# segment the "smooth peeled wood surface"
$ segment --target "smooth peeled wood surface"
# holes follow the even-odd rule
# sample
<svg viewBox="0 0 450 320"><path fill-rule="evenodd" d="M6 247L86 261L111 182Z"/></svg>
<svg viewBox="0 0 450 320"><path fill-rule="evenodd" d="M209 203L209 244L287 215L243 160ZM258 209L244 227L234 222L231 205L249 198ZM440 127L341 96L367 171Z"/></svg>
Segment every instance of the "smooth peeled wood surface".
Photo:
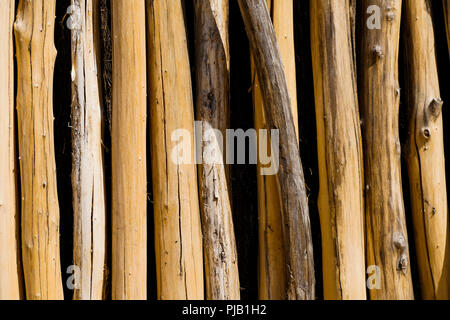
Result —
<svg viewBox="0 0 450 320"><path fill-rule="evenodd" d="M56 53L54 45L55 0L36 0L32 1L20 0L18 8L15 29L17 56L17 100L18 130L20 169L22 200L21 204L22 210L22 254L26 293L27 298L35 300L46 299L63 299L63 292L61 274L59 238L59 207L57 194L53 123L53 76Z"/></svg>
<svg viewBox="0 0 450 320"><path fill-rule="evenodd" d="M259 173L264 164L259 163L257 176L258 184L259 239L259 298L276 300L285 298L286 273L285 269L281 217L282 206L275 176L266 176ZM272 18L286 77L295 129L298 136L297 88L296 84L294 40L294 15L292 2L283 0L267 0L269 10L272 14ZM253 65L253 95L255 130L267 129L268 125L264 111L264 106L256 73Z"/></svg>
<svg viewBox="0 0 450 320"><path fill-rule="evenodd" d="M285 262L286 281L284 297L288 299L315 299L315 283L313 253L309 215L309 211L302 166L293 118L291 110L291 102L280 52L266 2L254 0L239 0L239 4L249 41L260 85L268 128L279 130L279 154L280 158L279 169L277 176L277 184L281 195L282 211L281 219Z"/></svg>
<svg viewBox="0 0 450 320"><path fill-rule="evenodd" d="M147 296L147 213L146 120L147 107L146 100L146 47L145 24L145 2L141 0L112 0L113 69L112 108L112 263L112 298L118 300L145 300Z"/></svg>
<svg viewBox="0 0 450 320"><path fill-rule="evenodd" d="M0 74L0 144L1 148L0 165L0 252L1 256L0 261L0 300L15 300L21 298L19 278L20 268L19 260L21 255L20 251L19 224L16 180L17 176L15 143L14 104L14 73L13 50L13 27L15 8L15 1L11 0L3 0L0 5L0 68L2 71Z"/></svg>
<svg viewBox="0 0 450 320"><path fill-rule="evenodd" d="M204 299L202 236L200 217L196 166L194 162L194 113L190 69L185 26L181 0L147 0L148 31L148 57L150 125L154 206L157 283L158 298L163 300L174 299Z"/></svg>
<svg viewBox="0 0 450 320"><path fill-rule="evenodd" d="M197 121L202 121L201 132L201 156L202 164L198 165L200 207L202 218L202 223L205 269L206 298L212 300L238 300L240 296L240 289L236 246L232 216L229 174L229 168L224 165L225 158L221 148L222 140L218 139L214 130L219 130L223 139L230 122L230 80L229 76L230 70L228 23L229 17L228 0L198 0L194 2L195 8L195 33L197 76Z"/></svg>
<svg viewBox="0 0 450 320"><path fill-rule="evenodd" d="M433 23L429 8L431 4L431 0L404 0L404 24L406 83L405 94L407 102L409 125L409 136L406 153L411 197L415 240L422 294L423 299L449 299L450 245L448 207L446 189L446 179L443 134L442 101L440 95L436 60Z"/></svg>
<svg viewBox="0 0 450 320"><path fill-rule="evenodd" d="M104 276L106 260L106 221L104 177L102 143L102 112L100 102L99 75L97 63L98 56L99 26L98 22L99 6L98 0L72 0L73 10L79 10L79 24L73 25L72 34L72 142L73 153L72 175L74 220L74 265L78 266L80 271L78 283L74 291L74 299L81 300L101 300L104 296L105 281Z"/></svg>
<svg viewBox="0 0 450 320"><path fill-rule="evenodd" d="M364 10L371 5L376 5L381 8L381 29L370 29L364 25L361 42L360 69L360 96L364 146L366 196L365 200L366 218L367 266L376 266L380 268L380 286L373 284L369 291L371 299L375 300L405 300L414 298L411 275L408 240L402 189L401 168L401 149L399 135L399 117L400 89L398 77L398 63L402 1L372 0L364 0L363 5ZM363 15L361 23L365 24L367 17Z"/></svg>
<svg viewBox="0 0 450 320"><path fill-rule="evenodd" d="M316 107L317 134L320 187L318 203L322 233L323 278L325 299L366 299L364 234L363 217L364 212L363 201L363 170L360 125L356 88L349 13L350 9L348 1L318 0L311 2L311 41Z"/></svg>

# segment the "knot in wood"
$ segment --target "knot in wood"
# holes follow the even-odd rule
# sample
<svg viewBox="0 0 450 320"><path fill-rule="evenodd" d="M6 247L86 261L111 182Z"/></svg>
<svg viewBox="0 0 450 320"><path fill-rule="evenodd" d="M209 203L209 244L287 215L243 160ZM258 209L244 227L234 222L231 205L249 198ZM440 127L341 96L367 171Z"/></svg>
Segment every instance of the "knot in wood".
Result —
<svg viewBox="0 0 450 320"><path fill-rule="evenodd" d="M441 114L443 104L443 100L440 98L434 98L430 103L428 109L429 114L431 115L434 120L436 120Z"/></svg>
<svg viewBox="0 0 450 320"><path fill-rule="evenodd" d="M375 45L372 50L373 55L376 60L382 59L384 56L384 54L382 49L380 45Z"/></svg>

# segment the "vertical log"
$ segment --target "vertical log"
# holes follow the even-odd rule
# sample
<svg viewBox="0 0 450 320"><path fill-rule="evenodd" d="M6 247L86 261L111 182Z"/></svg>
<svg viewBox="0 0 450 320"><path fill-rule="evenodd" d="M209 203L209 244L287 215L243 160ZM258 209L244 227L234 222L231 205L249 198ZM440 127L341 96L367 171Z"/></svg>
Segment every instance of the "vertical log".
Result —
<svg viewBox="0 0 450 320"><path fill-rule="evenodd" d="M442 108L443 102L440 97L435 48L433 24L430 10L431 0L405 0L404 8L405 16L405 33L406 93L409 121L409 140L406 152L410 185L415 239L422 293L423 299L449 299L450 244L444 151Z"/></svg>
<svg viewBox="0 0 450 320"><path fill-rule="evenodd" d="M146 49L145 26L145 2L141 0L112 0L113 66L112 111L112 244L112 298L118 300L145 300L147 296L147 224L146 207L147 202L146 141Z"/></svg>
<svg viewBox="0 0 450 320"><path fill-rule="evenodd" d="M363 178L360 124L357 99L349 13L350 13L349 1L317 0L311 2L311 37L316 109L320 188L318 203L321 222L324 289L325 299L366 299L363 210Z"/></svg>
<svg viewBox="0 0 450 320"><path fill-rule="evenodd" d="M99 47L98 0L72 0L72 73L72 135L73 155L72 174L74 221L74 264L80 268L79 282L74 291L74 300L102 300L104 291L104 268L106 261L106 229L105 194L102 143L102 115L100 101L99 72L98 74L97 58Z"/></svg>
<svg viewBox="0 0 450 320"><path fill-rule="evenodd" d="M282 215L280 197L275 176L266 176L257 174L258 190L259 234L259 298L277 300L285 298L286 286L286 280L285 259L283 243L281 219ZM289 96L291 100L291 108L296 134L298 140L298 122L296 77L294 39L294 25L293 2L282 0L267 0L268 8L272 15L272 20L286 76ZM252 63L254 80L253 87L253 95L255 130L268 129L266 117L264 111L264 105L256 73L254 69L254 63ZM259 161L258 172L264 166Z"/></svg>
<svg viewBox="0 0 450 320"><path fill-rule="evenodd" d="M56 51L54 44L55 0L39 0L31 1L21 0L19 3L15 28L17 52L18 80L17 108L18 112L20 169L22 197L22 253L27 299L63 299L63 293L60 264L59 227L59 207L57 194L56 171L54 147L53 108L53 76Z"/></svg>
<svg viewBox="0 0 450 320"><path fill-rule="evenodd" d="M366 225L367 265L379 267L380 272L380 279L381 287L374 286L369 292L372 299L392 300L397 299L414 299L410 267L409 250L402 190L401 169L401 151L399 135L399 116L400 90L398 76L398 58L400 35L400 28L402 0L364 0L362 5L364 14L369 6L374 5L381 8L380 17L381 29L368 29L366 21L369 17L365 14L361 17L362 33L360 56L360 97L363 126L366 196L365 202L366 214Z"/></svg>
<svg viewBox="0 0 450 320"><path fill-rule="evenodd" d="M285 254L286 290L284 297L290 299L315 299L315 286L313 252L308 207L303 172L292 112L287 83L280 52L266 2L255 0L239 0L240 8L250 42L251 50L261 89L268 129L279 129L279 144L280 166L277 176L277 184L281 195L282 211L282 227L283 243Z"/></svg>
<svg viewBox="0 0 450 320"><path fill-rule="evenodd" d="M9 0L1 2L0 9L0 67L2 71L0 75L0 145L2 149L0 160L0 251L2 256L0 260L0 300L15 300L20 298L19 269L19 260L20 254L18 226L19 222L18 215L16 177L17 173L16 162L14 119L14 72L13 49L13 27L15 7L15 1Z"/></svg>
<svg viewBox="0 0 450 320"><path fill-rule="evenodd" d="M229 0L195 0L195 26L197 97L197 120L202 121L201 130L201 163L198 167L200 202L201 206L205 267L206 299L217 300L227 299L236 300L240 298L240 292L236 245L232 217L230 183L227 176L228 168L224 166L223 140L229 127L230 117L230 61L228 27ZM214 130L219 130L221 134L217 138Z"/></svg>
<svg viewBox="0 0 450 320"><path fill-rule="evenodd" d="M181 0L147 0L148 32L149 89L151 128L151 144L156 250L158 290L158 299L204 299L202 244L196 167L193 160L194 132L194 113L190 70L186 34Z"/></svg>

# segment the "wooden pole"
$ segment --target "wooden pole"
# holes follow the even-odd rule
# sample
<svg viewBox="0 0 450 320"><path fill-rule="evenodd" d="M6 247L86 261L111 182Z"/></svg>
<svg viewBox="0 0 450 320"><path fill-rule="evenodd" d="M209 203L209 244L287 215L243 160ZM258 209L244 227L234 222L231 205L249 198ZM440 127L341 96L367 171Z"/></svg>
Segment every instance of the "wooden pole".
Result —
<svg viewBox="0 0 450 320"><path fill-rule="evenodd" d="M414 299L410 267L409 249L402 189L401 168L401 150L399 134L399 117L400 89L398 77L398 58L402 1L364 0L362 5L364 12L371 4L381 8L381 29L369 29L366 25L367 15L362 15L362 34L360 56L360 98L363 123L364 153L365 158L366 214L367 265L379 268L380 279L375 279L369 290L372 300L396 300Z"/></svg>
<svg viewBox="0 0 450 320"><path fill-rule="evenodd" d="M285 254L286 290L284 297L290 299L315 299L315 285L313 252L309 216L309 212L302 167L299 152L287 83L280 52L267 6L266 1L250 0L239 0L240 8L250 42L251 50L261 88L268 128L279 130L279 145L280 166L277 176L277 181L282 203L282 225L283 243Z"/></svg>
<svg viewBox="0 0 450 320"><path fill-rule="evenodd" d="M196 165L194 163L194 117L192 88L185 25L181 0L147 0L148 34L148 51L149 97L151 126L151 145L155 227L155 237L158 290L158 298L164 300L204 299L202 239L200 219Z"/></svg>
<svg viewBox="0 0 450 320"><path fill-rule="evenodd" d="M0 67L2 71L0 74L0 144L2 151L0 157L0 250L1 254L0 263L0 300L16 300L21 298L20 291L19 273L20 245L18 229L19 223L18 214L17 191L16 180L17 172L16 163L14 109L14 72L13 49L13 27L15 8L15 1L10 0L1 2L0 9Z"/></svg>
<svg viewBox="0 0 450 320"><path fill-rule="evenodd" d="M146 51L145 24L145 2L141 0L112 0L113 68L112 109L112 264L112 298L116 300L146 300L147 294L147 219L146 213L147 199L146 140Z"/></svg>
<svg viewBox="0 0 450 320"><path fill-rule="evenodd" d="M423 299L449 299L450 245L450 240L444 152L442 109L443 102L440 95L435 50L433 23L429 7L431 3L427 0L405 0L404 7L405 17L405 35L406 93L409 121L409 140L406 151L413 216L414 231L422 295Z"/></svg>
<svg viewBox="0 0 450 320"><path fill-rule="evenodd" d="M22 198L22 254L27 298L35 300L44 299L63 299L63 292L61 274L59 238L59 209L57 191L53 123L53 76L56 51L54 44L55 0L36 0L32 1L20 0L15 25L18 74L17 103L19 132L18 136Z"/></svg>
<svg viewBox="0 0 450 320"><path fill-rule="evenodd" d="M197 121L202 121L201 132L201 153L202 163L198 167L200 202L202 221L205 269L206 298L212 300L238 300L240 296L239 278L235 237L232 217L230 183L228 177L229 168L224 165L225 159L221 149L222 141L217 141L214 130L219 130L222 138L226 136L226 131L229 127L230 117L230 60L228 26L229 13L228 0L194 0L195 10L195 27L197 94Z"/></svg>
<svg viewBox="0 0 450 320"><path fill-rule="evenodd" d="M266 176L257 174L258 192L259 234L259 298L265 300L277 300L285 298L286 286L286 278L285 262L282 232L281 215L282 206L275 176ZM294 38L294 23L293 2L282 0L267 0L268 8L272 15L272 20L286 76L289 96L291 100L291 108L296 134L298 140L298 124L297 95ZM253 95L255 130L268 129L266 117L264 113L264 105L255 69L252 62L254 80L253 87ZM259 161L258 172L264 166Z"/></svg>
<svg viewBox="0 0 450 320"><path fill-rule="evenodd" d="M361 137L351 35L350 8L348 1L316 0L311 2L311 31L312 53L316 109L320 188L318 203L321 222L322 236L324 299L366 299L365 262L364 240L363 171Z"/></svg>
<svg viewBox="0 0 450 320"><path fill-rule="evenodd" d="M99 46L99 30L98 17L99 13L98 0L72 0L72 10L78 10L72 13L72 18L79 20L72 23L72 137L73 153L72 175L73 193L74 223L74 264L80 268L79 281L74 290L74 300L102 300L104 293L104 269L106 262L106 227L105 194L102 143L102 119L100 85L97 61Z"/></svg>

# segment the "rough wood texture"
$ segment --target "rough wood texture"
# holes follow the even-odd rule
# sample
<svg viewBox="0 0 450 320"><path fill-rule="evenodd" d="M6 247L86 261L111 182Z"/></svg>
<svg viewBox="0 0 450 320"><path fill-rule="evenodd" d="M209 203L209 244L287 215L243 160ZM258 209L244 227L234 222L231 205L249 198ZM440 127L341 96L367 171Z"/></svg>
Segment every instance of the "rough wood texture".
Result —
<svg viewBox="0 0 450 320"><path fill-rule="evenodd" d="M409 121L409 141L406 152L410 185L415 240L422 294L423 299L449 299L450 244L444 151L442 108L443 102L440 97L435 48L433 24L430 10L431 0L404 0L404 6L405 32L404 37L405 41L406 87L406 93Z"/></svg>
<svg viewBox="0 0 450 320"><path fill-rule="evenodd" d="M0 67L2 71L0 74L0 145L2 151L0 157L0 251L1 255L0 262L0 300L16 300L21 298L20 291L19 269L20 245L18 229L19 225L16 178L17 174L16 161L14 111L14 73L13 50L13 27L15 8L15 1L11 0L4 0L0 5Z"/></svg>
<svg viewBox="0 0 450 320"><path fill-rule="evenodd" d="M238 300L240 296L239 278L235 237L232 217L230 183L227 173L229 169L224 165L224 154L220 153L223 140L217 140L214 130L219 130L222 135L219 139L226 137L226 131L229 127L230 117L229 75L230 67L229 38L228 34L229 4L228 0L194 0L195 10L195 27L197 94L197 121L202 121L201 134L201 154L202 164L198 165L200 204L202 223L205 269L206 298L213 300Z"/></svg>
<svg viewBox="0 0 450 320"><path fill-rule="evenodd" d="M365 201L366 215L366 225L367 265L380 267L380 287L369 290L371 299L376 300L402 300L414 298L411 276L408 242L402 187L401 170L401 149L399 135L399 116L400 90L398 76L398 62L402 0L364 0L362 5L364 13L370 5L378 5L381 9L381 29L369 29L366 25L367 15L361 16L362 32L359 68L360 76L360 93L361 111L363 122L366 197Z"/></svg>
<svg viewBox="0 0 450 320"><path fill-rule="evenodd" d="M323 267L324 295L325 299L366 299L363 205L363 170L360 125L356 89L351 32L350 8L349 1L317 0L311 2L311 37L316 109L320 188L318 203L321 223Z"/></svg>
<svg viewBox="0 0 450 320"><path fill-rule="evenodd" d="M78 10L72 14L72 19L78 19L72 27L72 137L73 155L72 174L74 221L74 264L80 268L79 278L80 282L76 284L74 292L74 300L102 300L104 293L104 269L106 262L106 227L105 194L102 143L102 120L100 83L97 63L99 46L99 26L98 21L99 13L98 0L72 0L72 10Z"/></svg>
<svg viewBox="0 0 450 320"><path fill-rule="evenodd" d="M264 108L267 119L267 128L279 130L280 146L279 150L280 164L277 180L281 196L282 208L282 230L285 255L286 274L285 299L315 299L315 287L314 266L308 204L305 187L303 172L292 113L287 83L280 52L266 2L255 0L238 0L248 36L264 102Z"/></svg>
<svg viewBox="0 0 450 320"><path fill-rule="evenodd" d="M149 96L150 102L152 172L154 203L156 260L158 291L158 299L204 299L202 240L196 167L193 158L194 134L194 113L190 70L185 27L181 0L147 0L149 72Z"/></svg>
<svg viewBox="0 0 450 320"><path fill-rule="evenodd" d="M146 144L146 48L145 25L145 2L141 0L112 0L113 67L112 110L112 286L112 298L118 300L136 300L147 299L147 219L146 213L147 197Z"/></svg>
<svg viewBox="0 0 450 320"><path fill-rule="evenodd" d="M17 52L18 78L17 102L19 134L18 133L22 200L22 253L27 299L63 299L63 292L61 274L59 238L59 209L57 193L53 122L53 76L56 51L54 44L55 0L36 0L32 1L22 0L19 3L15 28Z"/></svg>
<svg viewBox="0 0 450 320"><path fill-rule="evenodd" d="M257 174L258 192L259 232L259 299L279 300L285 298L286 287L286 273L281 220L282 210L279 191L277 184L276 177ZM272 15L272 20L286 76L288 91L291 101L291 109L296 133L298 139L298 122L296 77L294 41L294 25L293 2L282 0L267 0L268 8ZM266 117L264 113L264 105L253 63L253 95L255 130L268 129ZM258 173L264 166L258 163Z"/></svg>

